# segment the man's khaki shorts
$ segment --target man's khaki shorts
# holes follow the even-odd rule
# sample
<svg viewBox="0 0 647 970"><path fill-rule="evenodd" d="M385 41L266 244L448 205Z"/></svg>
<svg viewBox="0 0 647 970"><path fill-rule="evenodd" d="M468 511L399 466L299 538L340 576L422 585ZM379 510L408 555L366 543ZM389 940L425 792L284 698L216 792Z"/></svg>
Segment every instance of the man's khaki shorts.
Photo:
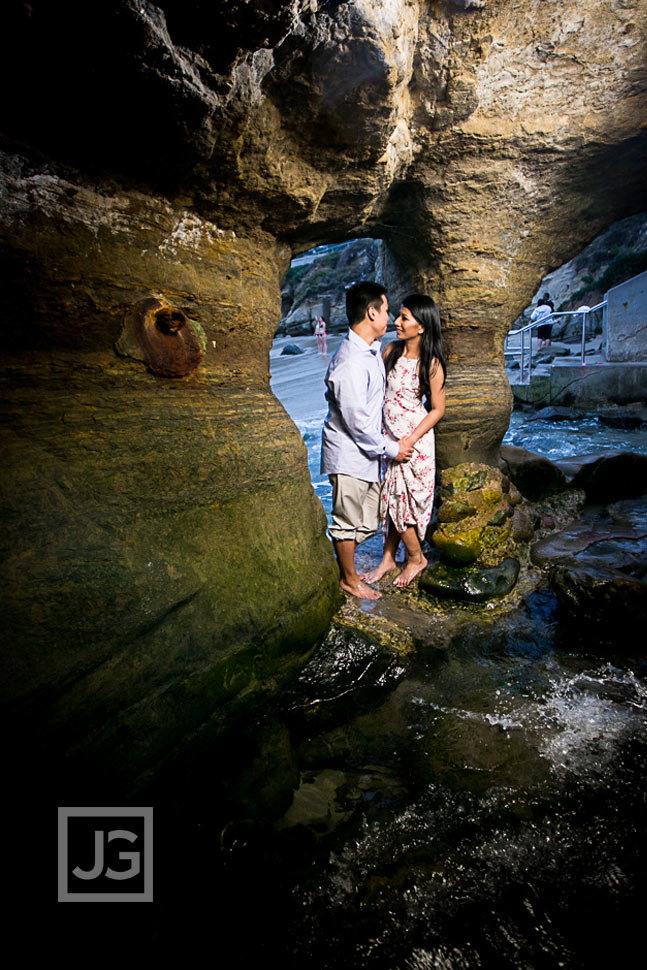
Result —
<svg viewBox="0 0 647 970"><path fill-rule="evenodd" d="M375 533L379 525L379 506L381 482L367 482L342 474L328 475L333 488L332 523L328 531L334 540L354 540L359 544Z"/></svg>

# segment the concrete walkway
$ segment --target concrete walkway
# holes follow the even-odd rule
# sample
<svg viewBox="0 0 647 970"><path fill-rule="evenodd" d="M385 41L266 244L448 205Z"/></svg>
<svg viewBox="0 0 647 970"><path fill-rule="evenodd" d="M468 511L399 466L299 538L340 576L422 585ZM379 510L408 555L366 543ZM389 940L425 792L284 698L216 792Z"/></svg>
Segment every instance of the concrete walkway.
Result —
<svg viewBox="0 0 647 970"><path fill-rule="evenodd" d="M607 362L601 355L602 339L599 334L587 341L585 347L585 365L581 361L581 343L552 342L549 348L543 348L538 354L534 352L531 384L520 384L520 367L510 366L516 358L507 358L506 370L516 401L540 407L551 405L563 405L589 409L642 401L647 403L647 363Z"/></svg>

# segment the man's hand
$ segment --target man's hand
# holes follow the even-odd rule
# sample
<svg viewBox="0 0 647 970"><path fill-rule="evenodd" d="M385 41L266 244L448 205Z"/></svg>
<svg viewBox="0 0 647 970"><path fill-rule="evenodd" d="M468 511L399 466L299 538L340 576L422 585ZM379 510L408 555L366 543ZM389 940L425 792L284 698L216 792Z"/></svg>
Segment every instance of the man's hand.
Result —
<svg viewBox="0 0 647 970"><path fill-rule="evenodd" d="M412 456L414 448L413 444L408 437L404 437L398 441L399 450L395 460L399 462L407 462Z"/></svg>

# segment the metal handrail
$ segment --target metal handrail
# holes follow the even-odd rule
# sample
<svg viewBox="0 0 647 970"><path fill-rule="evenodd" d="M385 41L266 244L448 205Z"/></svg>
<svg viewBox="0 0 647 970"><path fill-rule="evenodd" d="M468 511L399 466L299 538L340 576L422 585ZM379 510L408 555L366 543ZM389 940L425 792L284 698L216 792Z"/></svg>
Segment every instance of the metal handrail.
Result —
<svg viewBox="0 0 647 970"><path fill-rule="evenodd" d="M585 310L565 311L555 311L538 321L534 321L517 330L509 332L504 341L504 356L516 356L520 351L520 376L522 385L530 382L532 370L532 330L537 327L550 322L554 318L560 316L583 316L582 327L581 356L581 366L585 366L585 351L587 323L589 314L607 306L607 301L605 300L594 306ZM513 337L520 335L520 350L508 350L508 344L509 338ZM528 380L524 379L526 356L525 338L527 333L529 337L529 342L527 368Z"/></svg>

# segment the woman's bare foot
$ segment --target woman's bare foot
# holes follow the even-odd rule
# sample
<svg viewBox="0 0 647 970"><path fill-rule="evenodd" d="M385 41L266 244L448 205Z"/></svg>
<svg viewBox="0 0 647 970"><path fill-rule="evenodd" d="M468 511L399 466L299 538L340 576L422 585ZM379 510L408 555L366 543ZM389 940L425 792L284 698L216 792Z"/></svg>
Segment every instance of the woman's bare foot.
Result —
<svg viewBox="0 0 647 970"><path fill-rule="evenodd" d="M361 574L361 578L370 583L376 582L389 572L397 568L397 562L391 557L383 557L378 566L372 571Z"/></svg>
<svg viewBox="0 0 647 970"><path fill-rule="evenodd" d="M405 587L409 585L415 577L417 575L429 564L426 558L422 557L420 561L413 562L409 561L404 569L396 578L393 583L394 586L401 587Z"/></svg>
<svg viewBox="0 0 647 970"><path fill-rule="evenodd" d="M362 599L375 599L380 598L382 594L378 591L373 589L365 583L358 577L358 581L356 583L346 582L344 580L340 580L340 585L343 590L351 595L355 596Z"/></svg>

